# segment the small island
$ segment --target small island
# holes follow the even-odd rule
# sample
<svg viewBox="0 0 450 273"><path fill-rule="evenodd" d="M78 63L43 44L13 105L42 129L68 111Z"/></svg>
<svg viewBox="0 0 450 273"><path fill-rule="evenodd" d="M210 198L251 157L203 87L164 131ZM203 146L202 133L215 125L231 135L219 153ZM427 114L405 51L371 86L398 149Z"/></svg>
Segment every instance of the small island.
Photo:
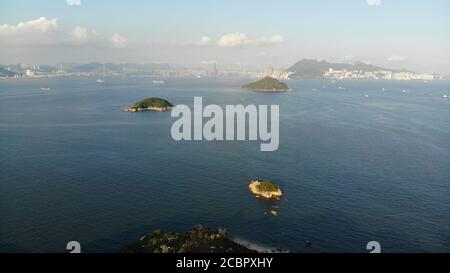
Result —
<svg viewBox="0 0 450 273"><path fill-rule="evenodd" d="M250 191L258 198L271 199L279 200L282 196L283 194L280 188L276 183L269 181L268 181L251 180L249 186L248 186Z"/></svg>
<svg viewBox="0 0 450 273"><path fill-rule="evenodd" d="M166 100L165 100L158 98L148 98L143 100L142 100L135 103L131 106L124 109L125 112L131 112L150 111L165 111L170 110L174 107L171 103Z"/></svg>
<svg viewBox="0 0 450 273"><path fill-rule="evenodd" d="M243 245L238 243L222 229L215 231L206 228L201 225L197 225L194 229L185 233L165 232L157 229L148 235L144 236L138 241L124 248L122 252L131 253L257 253L258 251L249 248Z"/></svg>
<svg viewBox="0 0 450 273"><path fill-rule="evenodd" d="M258 81L244 85L242 88L247 89L252 91L267 92L283 92L290 91L290 88L284 83L274 78L267 76L262 79Z"/></svg>

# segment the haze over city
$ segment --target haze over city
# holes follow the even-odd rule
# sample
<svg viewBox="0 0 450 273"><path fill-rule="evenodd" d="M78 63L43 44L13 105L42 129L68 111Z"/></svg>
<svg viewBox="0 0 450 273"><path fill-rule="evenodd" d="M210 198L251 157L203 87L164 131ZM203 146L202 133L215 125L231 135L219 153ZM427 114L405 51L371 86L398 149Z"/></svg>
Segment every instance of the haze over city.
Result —
<svg viewBox="0 0 450 273"><path fill-rule="evenodd" d="M208 66L215 62L226 67L270 67L287 68L297 61L306 58L323 59L334 62L348 62L360 61L395 69L405 68L420 72L450 74L450 20L447 14L450 9L450 2L442 0L429 1L383 0L317 1L274 1L270 2L252 1L143 1L131 6L128 1L60 0L26 1L0 1L0 43L2 47L0 64L54 64L62 62L109 62L118 63L135 62L172 63L191 67Z"/></svg>

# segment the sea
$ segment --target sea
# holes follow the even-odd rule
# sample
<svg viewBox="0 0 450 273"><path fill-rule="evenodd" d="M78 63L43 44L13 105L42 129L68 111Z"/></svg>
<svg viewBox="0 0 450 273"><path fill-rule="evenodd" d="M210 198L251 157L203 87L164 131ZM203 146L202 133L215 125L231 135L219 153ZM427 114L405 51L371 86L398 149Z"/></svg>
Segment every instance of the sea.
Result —
<svg viewBox="0 0 450 273"><path fill-rule="evenodd" d="M120 252L123 247L156 229L183 233L198 224L214 229L222 227L237 239L270 248L281 247L292 252L370 252L366 247L372 240L380 243L382 252L450 252L450 100L443 99L444 94L450 95L450 81L286 81L293 91L276 93L251 92L239 88L250 79L240 78L164 78L165 84L153 84L150 77L107 77L103 84L96 84L96 77L60 77L40 79L0 80L0 252L68 252L66 246L69 241L79 241L82 252ZM204 105L280 105L280 143L277 152L260 152L260 141L173 141L171 127L175 120L169 112L125 113L122 109L138 100L151 97L163 98L174 104L193 106L195 96L202 96ZM283 189L284 197L278 201L257 200L248 190L249 181L256 178L274 181ZM276 218L269 213L275 209L279 214ZM313 247L306 247L305 241L313 242Z"/></svg>

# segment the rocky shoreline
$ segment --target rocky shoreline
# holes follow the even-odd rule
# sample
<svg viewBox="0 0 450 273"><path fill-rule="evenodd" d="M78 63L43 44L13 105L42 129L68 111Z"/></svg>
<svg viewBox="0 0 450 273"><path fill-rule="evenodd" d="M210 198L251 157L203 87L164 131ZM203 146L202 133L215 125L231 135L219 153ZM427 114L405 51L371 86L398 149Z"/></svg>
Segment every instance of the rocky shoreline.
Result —
<svg viewBox="0 0 450 273"><path fill-rule="evenodd" d="M165 232L160 230L156 230L149 234L143 237L138 241L124 248L122 252L131 253L255 253L259 252L236 242L226 233L224 229L219 229L216 231L206 228L201 225L197 225L191 230L185 233Z"/></svg>
<svg viewBox="0 0 450 273"><path fill-rule="evenodd" d="M262 198L270 200L279 200L283 195L282 191L281 190L278 185L277 185L273 182L269 181L251 180L248 187L251 192L258 198Z"/></svg>
<svg viewBox="0 0 450 273"><path fill-rule="evenodd" d="M151 111L161 111L159 112L171 110L174 107L155 107L139 108L131 107L127 107L122 110L125 112L134 112Z"/></svg>
<svg viewBox="0 0 450 273"><path fill-rule="evenodd" d="M122 252L129 253L286 253L290 251L281 247L273 248L268 248L235 238L227 233L225 229L221 228L214 230L206 228L201 225L197 225L191 230L184 233L168 232L156 230L149 234L140 238L140 240L122 249Z"/></svg>

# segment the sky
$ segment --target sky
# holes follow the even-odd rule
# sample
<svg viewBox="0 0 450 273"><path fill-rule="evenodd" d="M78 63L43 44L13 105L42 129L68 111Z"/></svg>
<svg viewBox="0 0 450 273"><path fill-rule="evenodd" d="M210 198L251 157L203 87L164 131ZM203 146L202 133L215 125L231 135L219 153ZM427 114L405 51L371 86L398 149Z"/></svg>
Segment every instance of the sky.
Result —
<svg viewBox="0 0 450 273"><path fill-rule="evenodd" d="M391 68L405 68L420 72L450 74L450 0L309 0L279 0L275 1L255 0L131 0L0 0L0 64L54 64L62 62L111 62L115 63L136 62L169 63L192 67L207 66L216 61L219 66L235 67L286 68L303 58L343 62L362 61Z"/></svg>

